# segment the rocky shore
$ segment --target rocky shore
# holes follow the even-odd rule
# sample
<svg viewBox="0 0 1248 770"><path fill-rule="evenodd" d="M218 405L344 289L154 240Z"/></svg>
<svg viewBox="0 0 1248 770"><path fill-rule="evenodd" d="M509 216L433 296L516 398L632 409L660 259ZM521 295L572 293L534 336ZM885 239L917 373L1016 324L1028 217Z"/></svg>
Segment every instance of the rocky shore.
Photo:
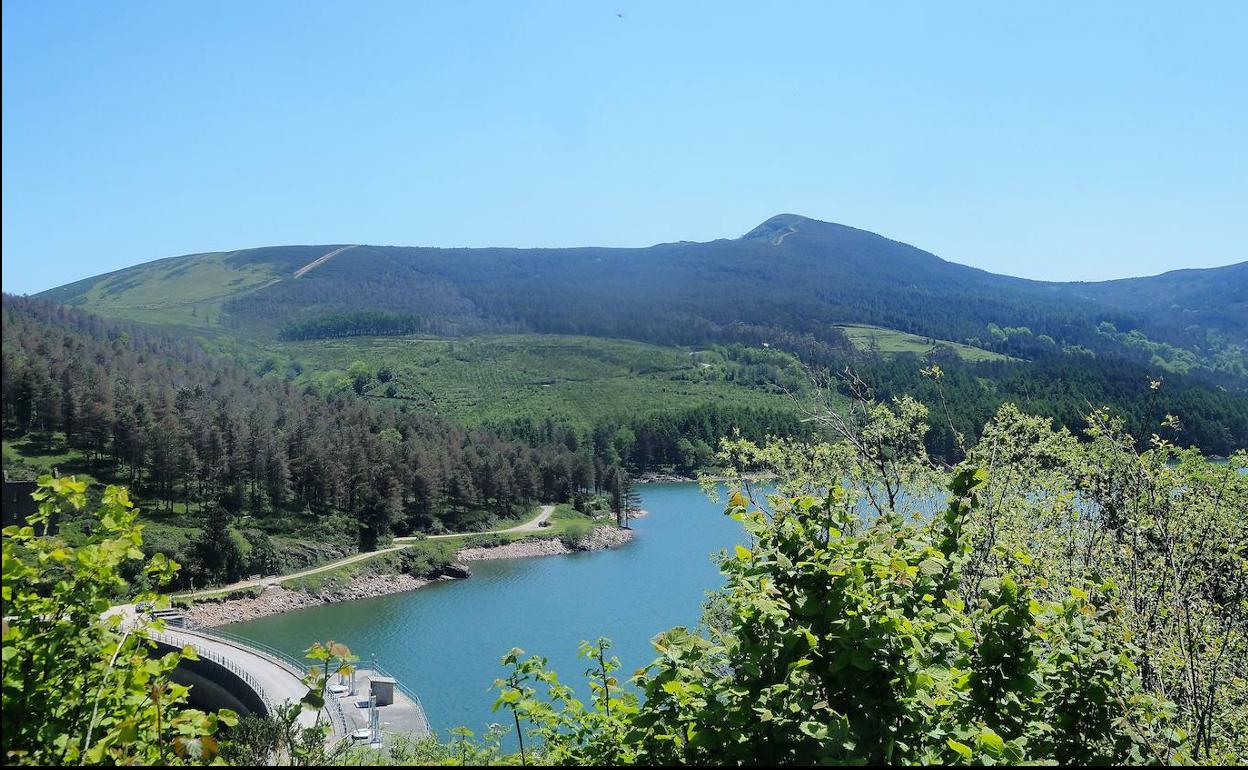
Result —
<svg viewBox="0 0 1248 770"><path fill-rule="evenodd" d="M634 479L635 483L640 484L665 483L672 483L693 482L698 481L698 478L691 476L686 476L672 473L648 472L638 476Z"/></svg>
<svg viewBox="0 0 1248 770"><path fill-rule="evenodd" d="M284 588L277 583L266 585L258 595L197 602L185 612L188 627L210 627L251 620L313 606L398 593L416 589L437 581L467 578L472 574L466 564L450 564L435 577L419 577L403 574L374 574L354 576L347 585L315 593ZM613 527L599 527L591 532L577 548L568 547L558 538L531 538L489 548L463 548L455 556L461 562L554 555L614 547L630 541L634 532Z"/></svg>
<svg viewBox="0 0 1248 770"><path fill-rule="evenodd" d="M276 584L266 585L259 595L218 601L200 601L193 605L185 614L188 627L210 627L245 621L318 605L391 594L416 589L445 578L420 578L404 574L360 575L353 578L350 583L341 589L316 593L288 589Z"/></svg>
<svg viewBox="0 0 1248 770"><path fill-rule="evenodd" d="M484 560L521 558L572 553L618 546L630 541L634 534L631 530L612 527L598 527L590 533L582 543L575 547L570 547L559 538L525 539L499 546L484 548L464 548L456 552L457 558L465 562Z"/></svg>
<svg viewBox="0 0 1248 770"><path fill-rule="evenodd" d="M699 482L706 478L712 481L726 481L728 477L721 474L700 474L696 476L688 476L674 473L654 472L647 472L638 476L633 480L638 484L671 483L686 483ZM742 478L754 481L765 480L775 477L770 473L755 472L742 474Z"/></svg>

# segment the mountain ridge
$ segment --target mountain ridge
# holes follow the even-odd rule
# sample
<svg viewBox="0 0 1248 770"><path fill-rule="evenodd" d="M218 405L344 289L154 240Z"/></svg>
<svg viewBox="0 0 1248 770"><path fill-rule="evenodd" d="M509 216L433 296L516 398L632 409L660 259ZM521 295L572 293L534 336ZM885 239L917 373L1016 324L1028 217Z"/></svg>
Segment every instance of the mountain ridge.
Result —
<svg viewBox="0 0 1248 770"><path fill-rule="evenodd" d="M1050 282L999 274L954 262L922 249L867 230L787 213L772 216L736 239L656 244L648 247L472 248L332 244L264 247L170 257L70 283L36 296L127 319L246 330L271 338L285 325L333 314L380 311L422 316L430 332L446 334L525 331L613 336L667 344L694 344L715 341L812 338L821 344L839 344L833 325L860 322L987 348L1026 359L1070 347L1105 350L1126 344L1141 348L1130 355L1171 365L1180 356L1165 345L1206 359L1234 346L1248 348L1248 262L1213 268L1193 268L1146 277L1094 282ZM1116 339L1113 335L1137 330L1145 338ZM1242 368L1242 353L1232 353L1232 368Z"/></svg>
<svg viewBox="0 0 1248 770"><path fill-rule="evenodd" d="M137 268L168 261L213 255L234 255L249 252L276 249L322 249L327 251L346 246L359 246L369 248L425 249L448 251L572 251L591 250L636 251L666 246L704 245L717 243L760 239L766 228L776 222L799 223L837 228L844 231L869 235L909 249L913 249L943 262L996 276L1039 284L1092 286L1127 281L1151 279L1178 274L1201 274L1234 268L1248 271L1248 260L1201 268L1175 268L1161 273L1096 280L1054 280L1036 279L996 272L946 258L910 243L889 237L866 229L792 213L782 213L770 217L737 238L719 238L706 241L686 240L661 242L645 246L504 246L482 246L478 247L355 243L344 242L328 244L274 244L223 250L191 252L160 257L97 274L76 279L67 283L29 294L36 297L48 297L53 293L85 281L94 281Z"/></svg>

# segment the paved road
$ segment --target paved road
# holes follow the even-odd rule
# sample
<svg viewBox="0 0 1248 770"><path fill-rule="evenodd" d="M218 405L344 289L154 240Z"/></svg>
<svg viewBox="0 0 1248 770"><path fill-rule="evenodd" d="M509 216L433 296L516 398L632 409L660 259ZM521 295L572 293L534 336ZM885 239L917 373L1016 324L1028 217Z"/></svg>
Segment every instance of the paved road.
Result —
<svg viewBox="0 0 1248 770"><path fill-rule="evenodd" d="M503 534L536 531L552 516L555 505L544 505L536 518L519 525L504 529L470 533L455 533L427 536L423 539L436 539L460 537L481 534ZM395 542L401 542L406 543L417 542L422 538L406 537L395 538Z"/></svg>
<svg viewBox="0 0 1248 770"><path fill-rule="evenodd" d="M398 544L382 549L353 555L318 567L284 575L245 580L224 586L175 595L179 599L190 599L253 587L278 584L284 581L308 576L335 569L339 567L400 550L422 539L414 537L400 537L393 541ZM509 528L484 532L458 533L430 536L426 539L438 539L468 536L479 534L500 534L535 531L551 516L554 510L555 505L544 505L537 517L525 523Z"/></svg>

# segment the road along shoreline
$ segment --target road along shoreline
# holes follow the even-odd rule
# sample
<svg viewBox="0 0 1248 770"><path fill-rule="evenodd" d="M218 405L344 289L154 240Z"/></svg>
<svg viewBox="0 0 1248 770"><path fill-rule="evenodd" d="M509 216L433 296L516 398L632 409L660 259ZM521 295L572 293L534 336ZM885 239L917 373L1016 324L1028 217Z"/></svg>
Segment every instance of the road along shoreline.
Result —
<svg viewBox="0 0 1248 770"><path fill-rule="evenodd" d="M381 596L415 590L435 582L467 578L472 573L464 562L558 555L616 547L632 541L634 530L599 525L577 547L570 547L559 538L530 538L490 547L464 547L455 552L457 563L443 569L439 574L423 577L395 573L354 575L345 585L314 591L290 589L277 584L239 588L235 595L228 594L220 599L199 599L185 611L186 624L191 628L205 628L227 625L320 605Z"/></svg>

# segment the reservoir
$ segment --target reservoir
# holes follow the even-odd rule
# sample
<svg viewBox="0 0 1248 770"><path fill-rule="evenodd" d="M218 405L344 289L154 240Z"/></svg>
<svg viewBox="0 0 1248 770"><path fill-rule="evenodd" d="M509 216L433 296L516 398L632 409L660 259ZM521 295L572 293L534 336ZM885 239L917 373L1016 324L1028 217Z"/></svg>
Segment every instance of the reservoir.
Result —
<svg viewBox="0 0 1248 770"><path fill-rule="evenodd" d="M380 664L421 697L433 729L445 740L449 729L463 724L480 735L490 722L505 722L503 715L491 713L493 680L505 674L498 660L513 647L546 657L565 683L578 684L590 662L576 658L579 642L609 636L622 665L616 676L623 682L656 656L649 639L668 627L697 624L706 592L723 584L711 555L746 539L739 525L724 514L724 502L711 502L694 482L640 485L642 506L650 515L633 521L634 541L615 549L560 556L473 562L471 579L438 583L406 593L315 607L224 627L227 631L277 648L297 657L315 641L333 640L347 644L366 666L374 654Z"/></svg>

